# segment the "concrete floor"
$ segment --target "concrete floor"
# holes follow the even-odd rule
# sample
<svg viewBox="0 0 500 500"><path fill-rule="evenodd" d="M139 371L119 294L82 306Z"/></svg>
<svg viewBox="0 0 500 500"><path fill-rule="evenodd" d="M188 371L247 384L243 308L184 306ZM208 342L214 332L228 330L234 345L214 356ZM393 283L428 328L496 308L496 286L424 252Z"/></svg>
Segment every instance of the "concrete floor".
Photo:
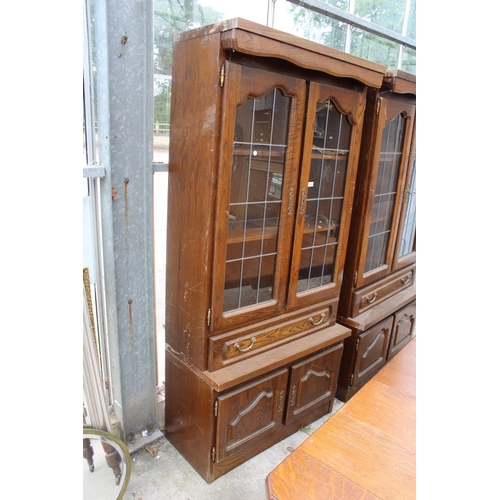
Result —
<svg viewBox="0 0 500 500"><path fill-rule="evenodd" d="M124 496L124 500L225 500L231 499L244 500L267 500L265 483L267 475L276 467L315 430L342 407L343 403L335 400L332 412L258 455L208 485L167 440L163 437L148 445L152 453L143 448L131 453L132 465L130 480ZM114 498L118 489L113 483L113 479L105 464L99 468L96 461L96 471L90 475L84 462L84 499L103 500ZM103 474L97 474L104 469ZM106 480L106 484L100 482Z"/></svg>

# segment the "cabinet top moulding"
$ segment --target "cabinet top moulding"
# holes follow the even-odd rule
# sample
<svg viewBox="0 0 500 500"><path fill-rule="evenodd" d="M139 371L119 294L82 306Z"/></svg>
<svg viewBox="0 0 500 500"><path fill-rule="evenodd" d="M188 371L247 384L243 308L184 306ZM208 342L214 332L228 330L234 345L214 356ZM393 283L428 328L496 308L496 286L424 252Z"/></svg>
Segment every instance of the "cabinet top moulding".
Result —
<svg viewBox="0 0 500 500"><path fill-rule="evenodd" d="M329 74L336 77L353 78L371 87L380 88L387 70L384 66L362 58L265 26L240 18L235 18L178 34L174 38L175 42L213 35L219 32L221 37L221 46L223 50L232 51L254 56L279 58L288 61L303 68Z"/></svg>
<svg viewBox="0 0 500 500"><path fill-rule="evenodd" d="M416 75L399 70L393 69L388 69L383 81L382 90L392 91L393 93L403 94L407 93L416 95Z"/></svg>

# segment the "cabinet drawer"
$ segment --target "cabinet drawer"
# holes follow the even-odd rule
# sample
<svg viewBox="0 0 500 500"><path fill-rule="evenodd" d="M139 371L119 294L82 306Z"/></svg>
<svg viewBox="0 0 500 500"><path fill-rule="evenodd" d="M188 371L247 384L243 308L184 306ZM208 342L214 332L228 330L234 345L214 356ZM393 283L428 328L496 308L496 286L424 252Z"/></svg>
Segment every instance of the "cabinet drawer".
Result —
<svg viewBox="0 0 500 500"><path fill-rule="evenodd" d="M402 290L412 285L414 281L415 268L411 268L390 276L389 278L372 286L366 287L358 291L354 292L353 310L352 315L354 317L385 300Z"/></svg>
<svg viewBox="0 0 500 500"><path fill-rule="evenodd" d="M288 321L281 321L277 323L256 325L238 330L238 331L211 337L209 343L209 370L213 371L276 347L324 328L334 321L332 305L310 310L307 314L293 317Z"/></svg>

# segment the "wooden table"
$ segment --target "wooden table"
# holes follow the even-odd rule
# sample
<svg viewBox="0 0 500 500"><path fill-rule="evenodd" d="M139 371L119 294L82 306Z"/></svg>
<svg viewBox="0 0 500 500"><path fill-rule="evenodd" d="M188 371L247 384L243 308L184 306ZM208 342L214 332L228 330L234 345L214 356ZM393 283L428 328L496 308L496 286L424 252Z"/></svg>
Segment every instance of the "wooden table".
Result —
<svg viewBox="0 0 500 500"><path fill-rule="evenodd" d="M384 499L404 500L416 498L416 339L414 339L399 353L350 400L268 475L266 485L269 500L361 500Z"/></svg>

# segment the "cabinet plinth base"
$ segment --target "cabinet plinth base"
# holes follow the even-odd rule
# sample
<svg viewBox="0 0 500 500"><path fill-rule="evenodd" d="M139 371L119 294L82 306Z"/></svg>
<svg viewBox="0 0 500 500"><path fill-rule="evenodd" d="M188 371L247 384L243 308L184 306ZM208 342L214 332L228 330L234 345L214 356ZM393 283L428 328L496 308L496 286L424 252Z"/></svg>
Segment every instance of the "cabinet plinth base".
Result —
<svg viewBox="0 0 500 500"><path fill-rule="evenodd" d="M346 339L339 377L339 381L336 396L340 401L346 402L353 396L394 356L413 338L415 331L416 309L416 298L415 285L394 297L355 318L340 319L353 329L353 334Z"/></svg>
<svg viewBox="0 0 500 500"><path fill-rule="evenodd" d="M339 324L258 357L214 372L203 372L192 365L180 354L167 347L166 357L165 436L206 482L210 482L331 411L336 391L343 349L343 342L352 332Z"/></svg>

